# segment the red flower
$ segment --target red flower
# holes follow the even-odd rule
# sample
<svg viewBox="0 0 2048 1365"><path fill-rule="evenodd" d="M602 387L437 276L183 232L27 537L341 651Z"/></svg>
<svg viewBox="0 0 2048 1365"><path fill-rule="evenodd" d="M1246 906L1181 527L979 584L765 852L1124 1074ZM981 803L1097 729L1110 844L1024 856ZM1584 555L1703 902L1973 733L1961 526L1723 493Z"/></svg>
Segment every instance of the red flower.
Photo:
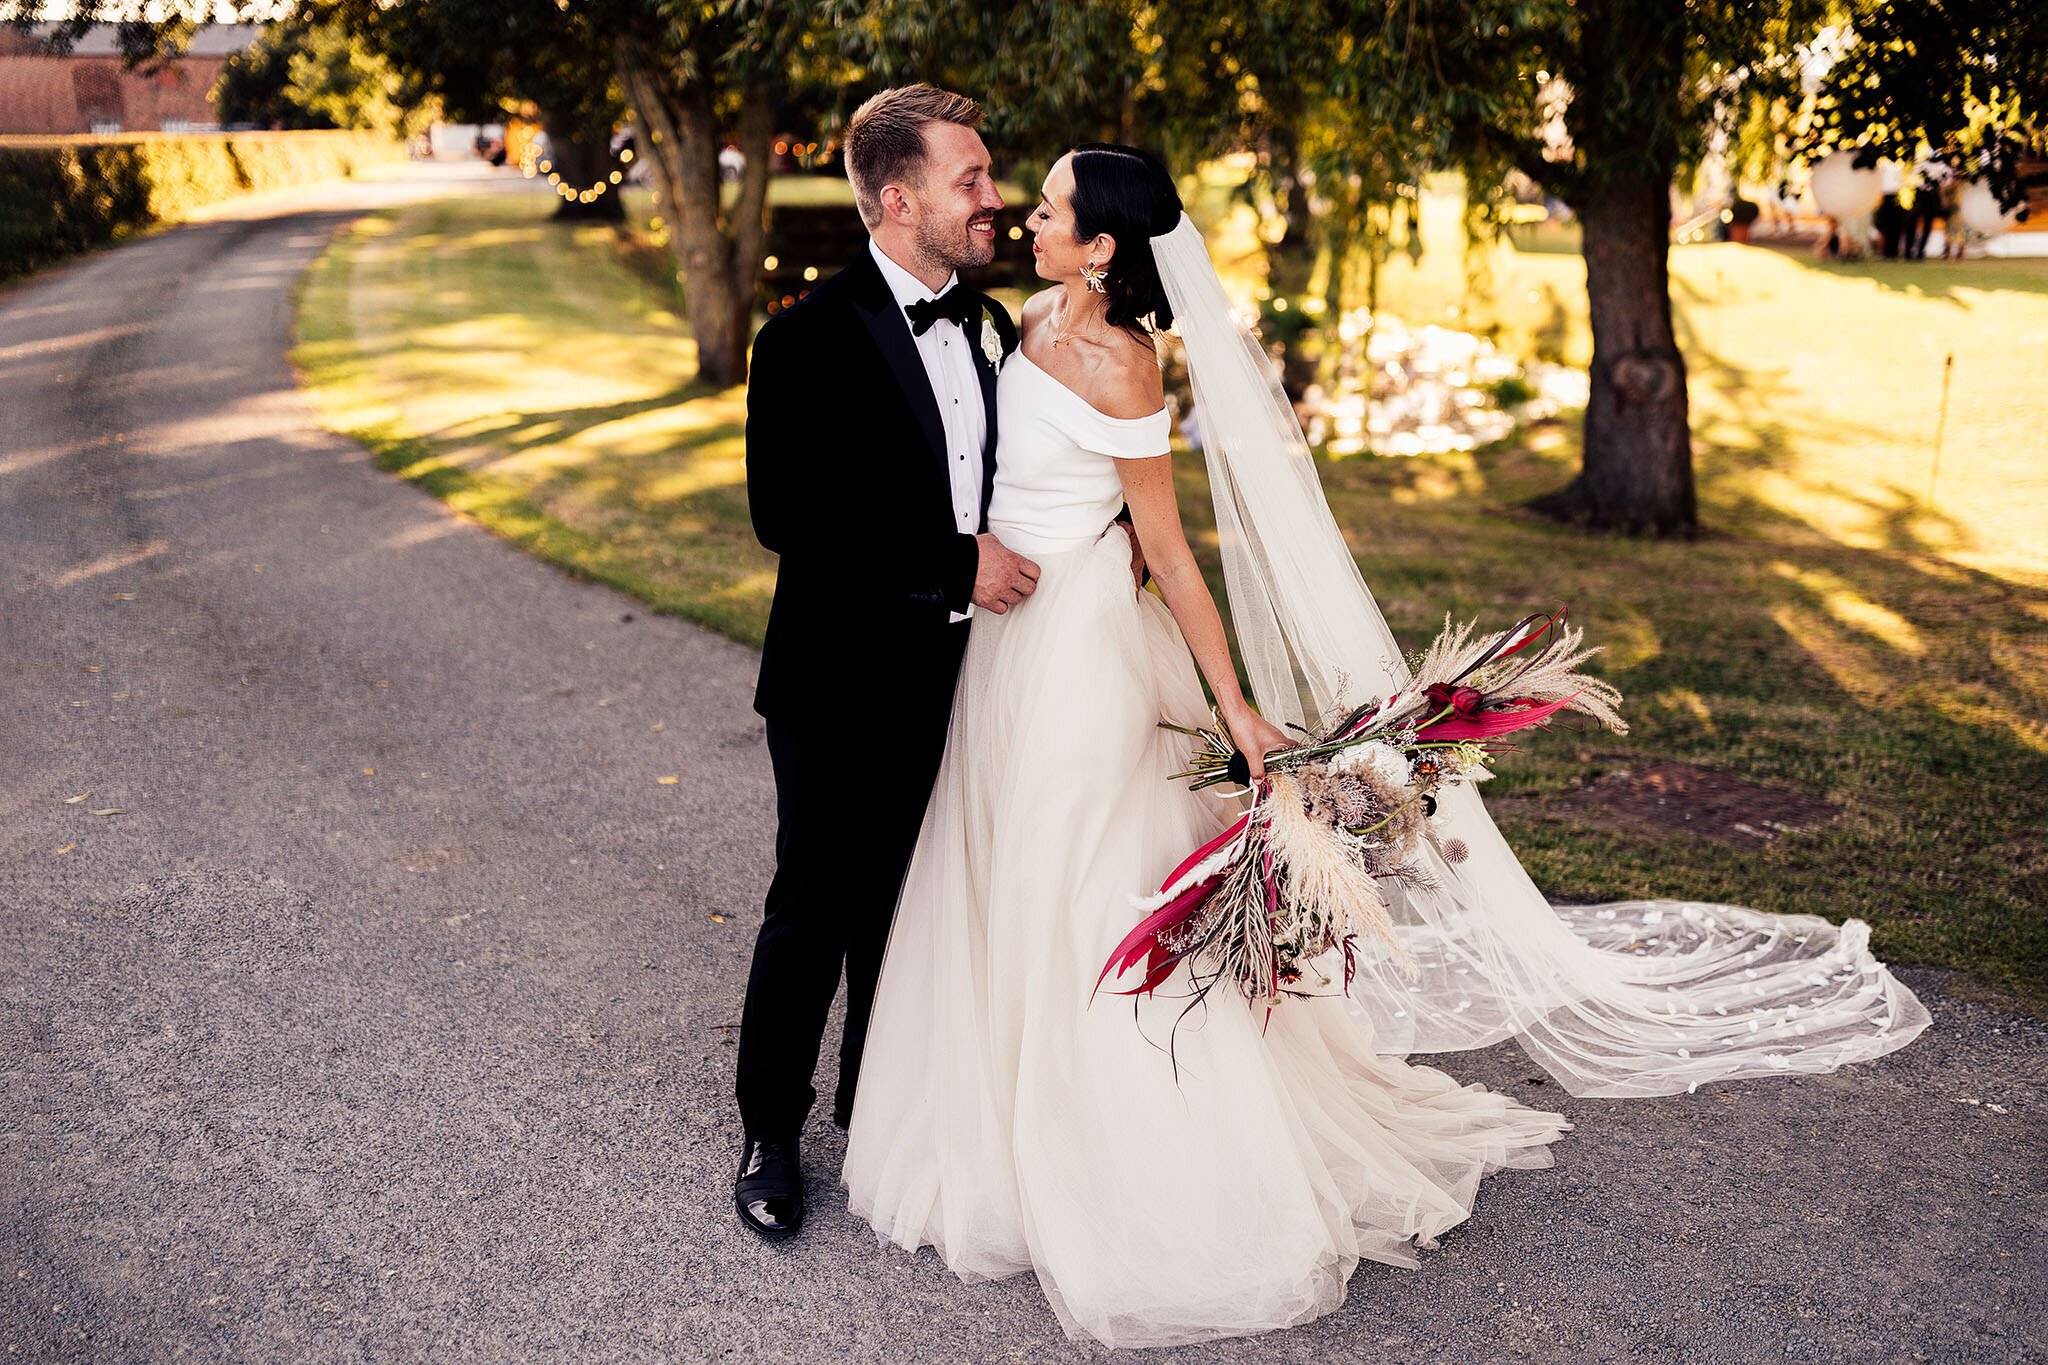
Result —
<svg viewBox="0 0 2048 1365"><path fill-rule="evenodd" d="M1485 699L1484 694L1474 688L1443 683L1438 683L1429 687L1424 696L1439 709L1447 706L1451 708L1455 716L1468 720L1476 718Z"/></svg>

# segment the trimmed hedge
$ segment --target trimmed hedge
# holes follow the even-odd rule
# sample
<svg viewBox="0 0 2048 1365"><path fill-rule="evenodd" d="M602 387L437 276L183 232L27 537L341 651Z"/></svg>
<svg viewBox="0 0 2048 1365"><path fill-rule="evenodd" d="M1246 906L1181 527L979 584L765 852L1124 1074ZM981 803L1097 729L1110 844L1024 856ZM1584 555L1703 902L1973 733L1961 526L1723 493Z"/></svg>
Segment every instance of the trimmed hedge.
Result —
<svg viewBox="0 0 2048 1365"><path fill-rule="evenodd" d="M180 221L199 208L246 193L353 175L362 169L404 158L404 146L380 134L344 131L118 136L99 138L0 138L0 281L151 227Z"/></svg>

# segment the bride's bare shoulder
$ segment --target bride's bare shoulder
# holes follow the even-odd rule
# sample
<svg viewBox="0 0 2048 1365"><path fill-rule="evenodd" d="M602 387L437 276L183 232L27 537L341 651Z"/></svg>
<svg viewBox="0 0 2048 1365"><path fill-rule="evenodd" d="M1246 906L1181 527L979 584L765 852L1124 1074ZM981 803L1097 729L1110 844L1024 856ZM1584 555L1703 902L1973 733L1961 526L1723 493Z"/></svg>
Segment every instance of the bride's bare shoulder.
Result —
<svg viewBox="0 0 2048 1365"><path fill-rule="evenodd" d="M1143 337L1120 331L1103 347L1107 354L1093 376L1091 400L1096 408L1111 418L1130 419L1146 417L1158 412L1164 405L1163 379L1156 352Z"/></svg>
<svg viewBox="0 0 2048 1365"><path fill-rule="evenodd" d="M1048 288L1040 291L1026 298L1020 313L1020 324L1023 331L1027 333L1032 330L1047 317L1055 295L1060 291L1056 288Z"/></svg>

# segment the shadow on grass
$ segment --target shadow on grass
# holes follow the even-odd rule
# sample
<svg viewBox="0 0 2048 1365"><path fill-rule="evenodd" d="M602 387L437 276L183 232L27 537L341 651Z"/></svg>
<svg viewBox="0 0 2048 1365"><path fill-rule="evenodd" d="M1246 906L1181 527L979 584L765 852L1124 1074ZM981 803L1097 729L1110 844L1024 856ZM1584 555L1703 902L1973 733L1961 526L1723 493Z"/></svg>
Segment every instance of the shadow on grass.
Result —
<svg viewBox="0 0 2048 1365"><path fill-rule="evenodd" d="M695 381L666 392L612 404L529 411L516 411L449 424L424 435L435 446L485 439L492 444L516 451L566 442L602 426L650 413L680 408L699 399L714 398L727 391L717 386ZM691 431L688 444L694 447L722 440L742 439L745 424L735 421Z"/></svg>
<svg viewBox="0 0 2048 1365"><path fill-rule="evenodd" d="M1707 346L1695 323L1683 312L1674 313L1674 324L1691 379L1712 384L1740 414L1747 440L1732 441L1696 434L1695 480L1711 528L1714 519L1745 527L1745 533L1776 541L1810 540L1817 544L1837 545L1825 532L1757 494L1757 474L1768 472L1869 512L1870 524L1882 528L1884 548L1902 553L1941 556L1979 548L1969 526L1893 482L1863 492L1797 480L1789 453L1800 448L1802 435L1849 448L1889 438L1884 429L1835 419L1797 431L1779 414L1803 410L1796 387L1785 380L1783 373L1738 365ZM1708 432L1719 423L1708 419Z"/></svg>

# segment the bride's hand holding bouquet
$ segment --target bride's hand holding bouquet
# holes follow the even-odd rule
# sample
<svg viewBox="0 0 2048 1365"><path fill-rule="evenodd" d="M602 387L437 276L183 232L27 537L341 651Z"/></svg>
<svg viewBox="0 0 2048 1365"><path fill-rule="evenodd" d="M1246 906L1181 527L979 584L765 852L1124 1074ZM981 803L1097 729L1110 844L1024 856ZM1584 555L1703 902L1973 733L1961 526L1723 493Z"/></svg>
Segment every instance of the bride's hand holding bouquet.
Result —
<svg viewBox="0 0 2048 1365"><path fill-rule="evenodd" d="M1257 712L1240 692L1219 701L1216 710L1243 756L1251 781L1257 781L1265 777L1265 756L1271 752L1291 747L1296 741Z"/></svg>

